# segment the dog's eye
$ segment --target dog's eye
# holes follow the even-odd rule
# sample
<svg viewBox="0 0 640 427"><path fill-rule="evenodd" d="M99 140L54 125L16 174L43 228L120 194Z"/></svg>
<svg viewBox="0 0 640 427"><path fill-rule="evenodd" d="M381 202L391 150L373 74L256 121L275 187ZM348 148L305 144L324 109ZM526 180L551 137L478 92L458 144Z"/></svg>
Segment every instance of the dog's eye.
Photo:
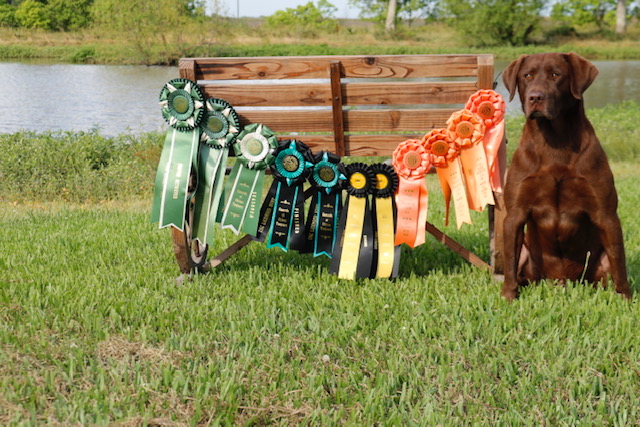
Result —
<svg viewBox="0 0 640 427"><path fill-rule="evenodd" d="M525 79L529 80L534 76L530 73L525 73L523 76Z"/></svg>
<svg viewBox="0 0 640 427"><path fill-rule="evenodd" d="M554 79L558 79L560 76L560 74L555 72L553 72L552 71L551 76Z"/></svg>

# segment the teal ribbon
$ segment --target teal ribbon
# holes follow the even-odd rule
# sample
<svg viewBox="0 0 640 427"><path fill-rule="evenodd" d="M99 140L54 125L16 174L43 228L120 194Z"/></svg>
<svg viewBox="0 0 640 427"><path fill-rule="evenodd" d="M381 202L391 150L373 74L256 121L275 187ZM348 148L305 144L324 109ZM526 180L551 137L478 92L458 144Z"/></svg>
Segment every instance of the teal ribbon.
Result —
<svg viewBox="0 0 640 427"><path fill-rule="evenodd" d="M262 124L253 124L248 126L241 132L233 146L235 152L237 156L237 160L227 181L227 199L221 221L221 229L229 228L237 235L240 231L255 236L257 233L258 223L263 189L265 170L274 160L273 152L279 146L274 132Z"/></svg>
<svg viewBox="0 0 640 427"><path fill-rule="evenodd" d="M206 101L207 111L201 125L201 146L199 151L198 176L198 184L195 197L193 233L194 231L194 238L205 244L212 245L216 222L221 214L221 200L229 147L239 133L239 118L230 104L223 100L213 98Z"/></svg>

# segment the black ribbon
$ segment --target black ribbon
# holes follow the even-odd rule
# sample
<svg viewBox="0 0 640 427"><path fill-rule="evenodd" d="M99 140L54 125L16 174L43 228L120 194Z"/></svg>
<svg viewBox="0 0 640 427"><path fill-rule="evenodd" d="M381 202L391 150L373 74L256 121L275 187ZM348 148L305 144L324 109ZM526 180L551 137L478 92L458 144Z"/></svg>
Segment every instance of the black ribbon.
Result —
<svg viewBox="0 0 640 427"><path fill-rule="evenodd" d="M304 232L304 198L303 185L310 173L313 165L313 156L310 149L303 142L295 140L285 140L280 143L274 154L275 162L270 166L274 180L266 197L261 209L256 240L261 241L267 240L267 247L279 247L286 252L290 248L296 250L304 247L305 230Z"/></svg>
<svg viewBox="0 0 640 427"><path fill-rule="evenodd" d="M341 268L345 269L345 264L342 259L344 255L351 257L352 253L344 254L345 239L349 238L349 226L354 224L350 220L350 205L355 205L353 198L364 199L364 217L361 229L361 236L355 271L355 278L367 278L372 276L375 237L369 199L375 188L376 182L375 174L370 167L362 163L354 163L346 166L346 186L347 198L340 217L337 238L338 244L335 245L329 271L342 277ZM349 271L354 266L348 266ZM357 205L361 205L361 201L358 201Z"/></svg>
<svg viewBox="0 0 640 427"><path fill-rule="evenodd" d="M323 151L318 153L314 157L314 165L309 180L313 192L305 228L306 232L303 247L299 252L312 253L315 257L323 255L331 258L334 247L342 205L342 191L346 177L345 165L340 162L340 157L330 152Z"/></svg>
<svg viewBox="0 0 640 427"><path fill-rule="evenodd" d="M397 217L397 210L394 196L399 184L399 180L397 174L392 166L387 164L379 163L370 166L376 177L376 185L373 190L372 211L372 218L374 223L375 237L374 254L372 262L372 273L371 277L385 277L394 278L398 276L401 249L401 245L394 246L392 252L387 252L394 241L394 235ZM386 216L391 214L392 218L378 223L379 213ZM380 259L382 253L386 257L393 256L393 260L385 259ZM391 212L387 212L390 204ZM383 245L383 252L379 251ZM378 206L380 206L380 212L378 212ZM392 264L391 271L388 270Z"/></svg>

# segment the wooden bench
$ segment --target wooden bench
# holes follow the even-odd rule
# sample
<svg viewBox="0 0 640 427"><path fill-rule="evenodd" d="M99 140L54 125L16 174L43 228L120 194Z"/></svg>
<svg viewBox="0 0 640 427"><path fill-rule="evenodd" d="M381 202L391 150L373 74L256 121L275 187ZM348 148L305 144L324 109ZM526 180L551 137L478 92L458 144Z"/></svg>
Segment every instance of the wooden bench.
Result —
<svg viewBox="0 0 640 427"><path fill-rule="evenodd" d="M327 150L342 156L390 156L397 145L409 138L421 138L432 129L444 127L451 113L462 108L470 95L481 89L494 89L493 55L484 54L472 55L362 55L344 56L183 58L179 64L180 77L198 82L207 97L221 98L233 105L240 117L241 124L263 123L278 134L279 139L297 138L303 141L314 151ZM494 219L500 216L501 196L495 209L489 209L491 266L430 224L426 223L427 231L471 263L482 268L490 268L497 273L502 271L501 222ZM181 271L187 273L195 268L208 269L205 248L194 246L187 226L184 233L173 229L174 249ZM214 268L252 240L247 235L210 261L210 266ZM503 166L506 151L504 142L501 152Z"/></svg>

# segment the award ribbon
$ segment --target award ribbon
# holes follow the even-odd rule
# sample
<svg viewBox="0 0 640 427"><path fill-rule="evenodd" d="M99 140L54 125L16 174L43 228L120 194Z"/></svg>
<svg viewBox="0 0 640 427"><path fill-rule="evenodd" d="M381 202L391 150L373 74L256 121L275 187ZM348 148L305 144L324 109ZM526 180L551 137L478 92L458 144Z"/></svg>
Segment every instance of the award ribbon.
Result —
<svg viewBox="0 0 640 427"><path fill-rule="evenodd" d="M313 157L310 148L300 141L292 140L281 141L274 154L275 160L270 167L274 180L260 212L260 223L258 229L258 239L263 240L268 233L267 248L278 247L286 252L289 247L298 250L304 246L304 204L303 185L311 171Z"/></svg>
<svg viewBox="0 0 640 427"><path fill-rule="evenodd" d="M314 189L306 225L305 249L301 252L313 253L315 257L322 255L331 258L334 248L342 204L342 190L343 184L346 179L346 173L344 165L340 161L340 157L332 153L324 151L314 155L314 165L309 180Z"/></svg>
<svg viewBox="0 0 640 427"><path fill-rule="evenodd" d="M198 176L199 181L196 191L194 213L194 238L205 244L213 245L213 231L220 212L223 184L226 168L229 147L233 142L238 134L240 128L238 115L229 103L220 99L211 98L206 101L206 111L200 127L202 144L199 151Z"/></svg>
<svg viewBox="0 0 640 427"><path fill-rule="evenodd" d="M162 89L160 93L160 102L162 115L171 127L166 136L156 175L151 218L151 222L159 222L159 228L170 226L182 231L184 227L189 182L192 166L197 154L200 132L198 127L204 112L203 95L197 84L187 79L175 79L168 82Z"/></svg>
<svg viewBox="0 0 640 427"><path fill-rule="evenodd" d="M392 166L380 163L370 166L376 177L376 184L373 190L373 195L372 210L375 223L375 230L377 250L375 277L382 278L390 278L397 277L399 264L401 246L395 246L395 227L396 209L394 196L398 186L398 177Z"/></svg>
<svg viewBox="0 0 640 427"><path fill-rule="evenodd" d="M374 252L374 240L372 219L368 201L375 185L375 175L369 167L362 163L354 163L346 166L347 180L347 200L341 215L338 240L339 244L335 246L329 271L341 278L348 279L371 277L371 271Z"/></svg>
<svg viewBox="0 0 640 427"><path fill-rule="evenodd" d="M464 109L452 114L447 121L447 128L448 137L461 148L460 158L466 183L468 195L469 207L476 211L482 211L486 205L495 203L489 180L489 175L486 158L482 142L484 136L485 124L479 116L468 110Z"/></svg>
<svg viewBox="0 0 640 427"><path fill-rule="evenodd" d="M233 146L234 151L237 156L237 160L228 178L224 193L228 194L221 221L221 229L229 228L237 234L241 231L253 236L257 234L259 211L259 206L261 202L265 172L266 168L273 162L273 151L277 148L278 144L276 136L268 127L261 124L252 124L245 127L238 136Z"/></svg>
<svg viewBox="0 0 640 427"><path fill-rule="evenodd" d="M409 139L399 144L394 151L392 157L393 166L399 176L399 185L395 196L397 208L397 220L395 245L406 243L411 247L415 247L425 242L426 236L426 222L428 206L428 194L425 177L431 166L427 152L421 140Z"/></svg>
<svg viewBox="0 0 640 427"><path fill-rule="evenodd" d="M453 141L448 138L448 132L444 129L435 129L426 134L423 140L426 149L429 153L431 163L435 166L436 170L442 189L445 200L445 224L449 225L449 215L451 197L453 193L454 206L456 211L456 219L458 230L464 222L471 224L467 197L463 181L462 171L459 157L460 149Z"/></svg>
<svg viewBox="0 0 640 427"><path fill-rule="evenodd" d="M484 122L486 128L483 139L483 143L488 166L491 187L494 192L502 192L502 177L501 175L498 154L505 132L505 125L504 118L506 107L505 101L501 95L493 90L480 90L469 98L465 108L477 114Z"/></svg>

